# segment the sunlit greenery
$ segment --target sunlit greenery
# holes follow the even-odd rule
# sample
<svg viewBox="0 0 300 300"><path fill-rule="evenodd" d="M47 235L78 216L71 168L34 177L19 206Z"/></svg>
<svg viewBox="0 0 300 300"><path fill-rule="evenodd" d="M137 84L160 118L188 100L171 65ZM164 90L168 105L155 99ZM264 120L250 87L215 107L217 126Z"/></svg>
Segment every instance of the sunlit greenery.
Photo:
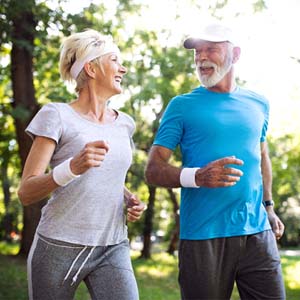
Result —
<svg viewBox="0 0 300 300"><path fill-rule="evenodd" d="M178 269L177 265L178 261L176 256L172 256L160 251L153 253L151 260L140 259L138 252L132 250L132 259L135 273L139 288L141 300L180 300L180 294L177 279L178 273ZM2 255L13 254L17 252L17 245L10 245L6 243L0 243L0 299L11 300L27 300L26 261L16 257ZM300 299L300 256L292 256L282 255L282 263L287 295L287 300L296 300ZM88 295L87 289L84 284L81 284L76 294L75 300L86 300L90 299ZM236 287L230 300L238 300L239 298Z"/></svg>
<svg viewBox="0 0 300 300"><path fill-rule="evenodd" d="M289 289L291 296L292 294L295 298L293 299L296 299L296 295L300 296L299 295L300 289L300 257L298 256L283 256L282 258L282 262L284 274L285 281L287 289L288 291ZM291 299L293 298L289 298L287 299Z"/></svg>
<svg viewBox="0 0 300 300"><path fill-rule="evenodd" d="M19 249L19 243L12 243L0 242L0 254L5 255L16 255L18 253Z"/></svg>
<svg viewBox="0 0 300 300"><path fill-rule="evenodd" d="M127 186L138 195L147 204L149 191L144 179L144 168L148 157L148 153L158 126L161 115L171 98L178 94L186 93L199 84L194 72L193 55L177 44L167 45L167 40L175 34L168 28L146 30L141 24L140 11L143 1L119 0L114 12L108 11L109 1L97 1L77 14L69 14L59 6L53 10L48 7L49 1L33 1L1 0L0 15L0 171L0 299L11 300L27 300L26 260L16 256L19 250L19 239L22 229L22 207L17 197L16 192L20 180L21 166L18 150L18 138L14 122L19 118L25 118L29 112L22 107L14 107L12 87L10 57L12 46L11 31L12 23L8 15L17 9L14 5L33 4L33 9L37 23L33 54L33 68L35 96L40 106L50 101L67 102L76 97L74 92L60 80L58 67L59 49L63 36L89 28L94 28L106 34L110 34L118 41L128 72L123 81L124 95L111 103L131 115L135 120L137 127L134 137L136 148L132 165L127 177ZM151 259L140 259L140 251L132 251L132 260L139 287L141 300L179 300L177 257L166 254L167 244L175 223L169 194L166 189L157 189L154 206L152 235L163 234L163 243L153 249ZM300 247L300 132L291 132L287 134L269 137L270 152L273 168L273 193L276 211L285 224L285 234L280 242L282 246ZM300 256L282 255L282 263L287 296L287 300L300 300ZM229 1L215 1L210 3L208 13L221 19ZM140 237L145 225L143 216L142 221L128 224L130 238ZM265 0L244 1L251 4L253 14L266 9ZM81 284L76 294L76 300L90 300L85 285ZM194 5L195 10L202 10L202 2L190 0L185 2ZM176 151L171 163L180 165L180 154ZM299 103L299 90L290 96ZM239 300L236 287L231 300ZM136 26L128 26L130 20L136 19ZM243 79L237 78L240 85L247 84ZM10 239L10 243L1 241ZM209 3L203 0L203 5Z"/></svg>

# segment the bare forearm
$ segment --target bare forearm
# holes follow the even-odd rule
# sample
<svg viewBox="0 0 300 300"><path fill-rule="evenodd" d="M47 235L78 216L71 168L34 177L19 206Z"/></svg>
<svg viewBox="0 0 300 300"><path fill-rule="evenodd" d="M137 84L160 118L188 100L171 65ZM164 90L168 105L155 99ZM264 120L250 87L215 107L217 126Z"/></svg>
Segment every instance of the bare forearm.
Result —
<svg viewBox="0 0 300 300"><path fill-rule="evenodd" d="M159 146L153 146L150 151L147 166L146 164L145 175L146 181L150 184L164 187L173 188L180 187L180 176L181 168L176 167L168 163L173 151L167 148Z"/></svg>
<svg viewBox="0 0 300 300"><path fill-rule="evenodd" d="M58 186L54 181L52 175L51 173L37 176L33 176L29 178L22 180L18 193L19 198L23 205L25 206L36 203L48 196L49 194L55 190Z"/></svg>
<svg viewBox="0 0 300 300"><path fill-rule="evenodd" d="M233 168L224 168L225 165L231 164L242 165L243 161L234 157L226 157L209 163L200 169L200 168L194 173L183 173L181 177L182 169L169 164L168 161L172 153L172 151L166 148L154 145L150 152L149 156L148 165L147 163L145 174L147 182L151 184L170 188L181 187L180 176L185 187L205 186L206 187L220 187L231 186L235 184L243 174L240 170ZM194 176L194 178L190 178L190 176Z"/></svg>
<svg viewBox="0 0 300 300"><path fill-rule="evenodd" d="M169 188L173 188L180 187L180 176L181 168L176 167L172 166L167 163L163 162L161 162L158 164L153 165L151 162L147 165L145 174L146 180L149 184L165 187Z"/></svg>
<svg viewBox="0 0 300 300"><path fill-rule="evenodd" d="M265 144L262 149L261 165L261 169L263 181L263 196L264 200L268 200L272 199L272 167L268 152L267 145Z"/></svg>

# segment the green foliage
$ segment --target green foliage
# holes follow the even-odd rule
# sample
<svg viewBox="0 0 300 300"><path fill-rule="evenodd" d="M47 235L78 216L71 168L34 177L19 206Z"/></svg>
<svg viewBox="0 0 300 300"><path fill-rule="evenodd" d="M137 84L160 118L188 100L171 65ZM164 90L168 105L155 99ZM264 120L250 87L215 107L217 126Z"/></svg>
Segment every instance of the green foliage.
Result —
<svg viewBox="0 0 300 300"><path fill-rule="evenodd" d="M299 299L300 297L300 280L299 276L300 272L300 257L298 256L290 256L282 255L281 258L283 273L285 284L286 289L287 299Z"/></svg>
<svg viewBox="0 0 300 300"><path fill-rule="evenodd" d="M140 289L140 298L146 300L158 299L169 300L180 299L179 290L177 279L178 275L177 266L177 258L169 255L165 253L158 253L153 255L151 260L147 260L135 258L133 259L133 263L138 285Z"/></svg>
<svg viewBox="0 0 300 300"><path fill-rule="evenodd" d="M16 299L21 300L28 300L27 285L26 266L26 262L22 259L16 257L12 257L4 256L0 255L0 267L1 271L0 274L0 286L1 284L0 293L0 299L12 300Z"/></svg>
<svg viewBox="0 0 300 300"><path fill-rule="evenodd" d="M178 275L177 258L161 252L154 253L151 260L138 259L139 254L136 252L132 252L132 256L134 271L137 279L141 300L172 300L180 298L179 289L177 279ZM20 258L3 255L4 244L0 244L0 270L0 299L12 300L16 299L21 300L27 300L26 261ZM300 298L300 283L299 279L300 265L300 256L292 256L282 255L281 258L286 289L287 299L292 300ZM84 300L89 299L87 289L83 282L76 293L75 300ZM236 287L233 293L232 300L238 300L239 298Z"/></svg>
<svg viewBox="0 0 300 300"><path fill-rule="evenodd" d="M273 197L276 203L277 211L285 225L285 233L283 237L280 241L280 244L284 246L295 246L300 244L300 225L299 221L300 215L300 135L293 135L289 134L269 141L270 155L272 161L273 171Z"/></svg>
<svg viewBox="0 0 300 300"><path fill-rule="evenodd" d="M6 230L5 225L12 231L19 232L20 218L22 210L15 193L14 194L15 188L19 181L20 171L20 160L18 155L14 124L13 115L18 114L20 115L20 110L14 110L11 105L11 86L9 80L9 71L8 67L3 67L0 71L0 96L0 161L0 190L1 188L0 197L0 240L4 239L9 239L8 232ZM4 52L0 54L0 59L6 57L7 54L5 50Z"/></svg>
<svg viewBox="0 0 300 300"><path fill-rule="evenodd" d="M170 100L176 95L188 92L199 84L195 75L193 59L193 52L185 50L180 44L167 48L167 40L173 33L163 28L159 31L150 31L138 26L128 29L124 21L138 16L143 5L129 0L119 0L117 6L110 12L105 1L101 1L97 4L92 3L89 7L74 15L64 11L60 5L55 9L50 9L46 1L37 1L32 10L35 17L36 29L36 36L34 42L34 82L38 103L44 104L50 101L67 102L76 97L75 93L60 78L58 66L60 45L64 36L89 28L93 28L105 34L111 34L120 46L128 72L124 78L123 85L128 98L121 109L131 115L135 119L137 127L134 137L136 148L133 163L127 176L127 185L134 192L146 203L148 198L148 190L144 180L144 169L150 149L162 115ZM14 216L14 227L20 228L21 208L15 193L20 175L20 162L17 154L16 135L12 116L26 118L28 112L21 107L12 110L12 89L10 81L10 71L9 56L11 48L11 19L15 13L32 5L33 1L1 0L0 13L0 122L1 129L0 138L0 165L7 161L9 170L8 177L10 186L11 200L9 210ZM299 139L289 136L270 141L270 151L272 156L274 179L273 192L278 212L286 224L286 233L282 241L283 244L294 244L299 243L299 215L298 211L300 183L299 176ZM165 189L158 189L155 206L154 233L161 229L168 238L174 222L171 203L168 194ZM210 10L212 15L218 16L228 1L211 1ZM131 239L142 232L143 220L135 223L128 224ZM265 9L265 1L258 0L253 2L253 11L259 11ZM4 216L5 210L2 193L0 191L0 223ZM180 166L180 155L177 149L172 162ZM197 1L190 1L197 9L201 10L201 4ZM161 36L167 37L164 44L161 40Z"/></svg>

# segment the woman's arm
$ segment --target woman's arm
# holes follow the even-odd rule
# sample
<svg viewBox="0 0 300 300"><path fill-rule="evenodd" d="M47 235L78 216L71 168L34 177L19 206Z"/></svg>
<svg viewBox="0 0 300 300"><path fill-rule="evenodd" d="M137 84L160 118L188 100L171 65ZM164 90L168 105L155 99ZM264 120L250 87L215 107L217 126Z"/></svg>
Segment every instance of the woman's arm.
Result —
<svg viewBox="0 0 300 300"><path fill-rule="evenodd" d="M37 136L34 140L30 151L26 160L18 193L19 198L23 205L29 205L37 202L43 199L47 196L54 190L58 187L53 178L51 173L45 174L47 168L49 164L51 158L55 149L56 144L54 140L44 137Z"/></svg>
<svg viewBox="0 0 300 300"><path fill-rule="evenodd" d="M27 205L35 203L46 197L60 185L55 182L53 178L53 172L46 174L45 173L55 149L56 145L55 141L45 137L37 136L34 141L26 161L18 194L23 205ZM100 167L109 148L105 141L100 140L98 141L94 141L86 144L81 151L73 157L69 164L70 172L74 175L78 175L82 174L92 167ZM67 177L66 183L71 178Z"/></svg>

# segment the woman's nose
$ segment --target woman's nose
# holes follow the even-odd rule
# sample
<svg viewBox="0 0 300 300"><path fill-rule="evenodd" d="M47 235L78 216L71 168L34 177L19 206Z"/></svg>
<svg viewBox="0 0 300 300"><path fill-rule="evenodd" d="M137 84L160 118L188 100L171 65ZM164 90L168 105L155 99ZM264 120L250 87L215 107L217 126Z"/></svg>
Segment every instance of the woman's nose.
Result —
<svg viewBox="0 0 300 300"><path fill-rule="evenodd" d="M120 68L120 72L124 74L128 73L127 72L127 68L125 66L121 65Z"/></svg>

